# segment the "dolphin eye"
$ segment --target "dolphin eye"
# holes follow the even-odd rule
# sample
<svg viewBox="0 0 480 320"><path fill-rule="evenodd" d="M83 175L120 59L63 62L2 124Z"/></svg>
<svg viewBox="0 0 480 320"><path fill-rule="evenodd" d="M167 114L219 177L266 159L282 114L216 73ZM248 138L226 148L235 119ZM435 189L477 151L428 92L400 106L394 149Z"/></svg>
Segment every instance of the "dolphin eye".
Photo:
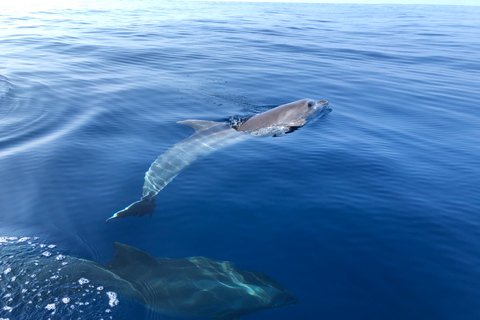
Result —
<svg viewBox="0 0 480 320"><path fill-rule="evenodd" d="M308 107L313 107L315 104L315 102L313 101L309 101L308 103Z"/></svg>

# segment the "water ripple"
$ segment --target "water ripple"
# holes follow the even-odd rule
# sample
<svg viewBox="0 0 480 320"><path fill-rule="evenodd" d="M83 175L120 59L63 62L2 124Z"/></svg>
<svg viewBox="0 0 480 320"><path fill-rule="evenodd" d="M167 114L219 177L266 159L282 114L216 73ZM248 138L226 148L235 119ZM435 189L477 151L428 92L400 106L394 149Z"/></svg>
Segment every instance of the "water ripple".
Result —
<svg viewBox="0 0 480 320"><path fill-rule="evenodd" d="M0 133L0 158L19 153L34 148L38 148L47 143L51 143L60 138L75 131L91 121L100 111L93 109L81 110L73 111L68 108L58 110L47 105L47 101L54 100L52 91L47 87L40 83L34 83L29 91L20 93L21 89L14 85L9 86L10 90L6 91L5 95L2 97L1 104L3 116L0 120L0 125L3 129Z"/></svg>

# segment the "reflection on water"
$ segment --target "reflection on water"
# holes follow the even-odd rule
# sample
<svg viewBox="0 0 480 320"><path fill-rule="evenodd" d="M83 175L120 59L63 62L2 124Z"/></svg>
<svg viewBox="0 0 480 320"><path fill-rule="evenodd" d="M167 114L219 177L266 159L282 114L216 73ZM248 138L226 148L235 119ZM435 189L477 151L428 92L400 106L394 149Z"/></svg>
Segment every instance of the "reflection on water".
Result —
<svg viewBox="0 0 480 320"><path fill-rule="evenodd" d="M189 317L203 316L217 318L235 318L259 310L286 306L300 303L289 290L262 273L236 269L231 262L217 261L203 257L179 258L180 259L156 258L131 246L115 243L116 255L106 267L91 261L63 255L55 250L56 245L40 243L39 238L23 237L0 237L0 273L2 308L0 312L1 317L20 319L30 316L45 319L52 316L70 318L85 314L86 318L112 318L112 309L119 305L118 293L137 300L158 312L172 316Z"/></svg>

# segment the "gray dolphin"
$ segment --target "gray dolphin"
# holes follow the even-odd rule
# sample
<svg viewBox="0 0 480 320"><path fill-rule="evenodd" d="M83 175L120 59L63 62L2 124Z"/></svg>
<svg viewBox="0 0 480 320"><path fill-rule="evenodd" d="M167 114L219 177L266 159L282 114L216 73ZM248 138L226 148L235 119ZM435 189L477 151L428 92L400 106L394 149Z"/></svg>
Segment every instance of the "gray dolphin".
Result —
<svg viewBox="0 0 480 320"><path fill-rule="evenodd" d="M172 259L166 258L153 258L148 254L130 246L115 243L116 255L109 263L109 270L130 283L141 296L144 304L158 312L172 316L181 317L210 317L214 319L237 319L246 314L259 310L298 304L299 302L290 291L263 273L236 269L232 263L227 261L218 261L204 257L196 257Z"/></svg>
<svg viewBox="0 0 480 320"><path fill-rule="evenodd" d="M78 258L52 253L51 246L42 248L30 240L29 244L14 240L0 243L0 279L3 310L0 310L0 319L5 314L16 319L28 317L29 313L37 318L46 319L53 310L58 318L73 319L73 306L95 304L95 310L102 301L94 302L99 298L103 299L108 298L110 307L117 306L122 296L135 299L154 311L166 315L178 317L207 317L218 320L237 319L246 314L259 310L300 304L294 295L286 288L274 280L260 272L239 270L229 261L218 261L204 257L196 257L172 259L166 258L154 258L149 254L131 246L114 242L115 256L105 265Z"/></svg>
<svg viewBox="0 0 480 320"><path fill-rule="evenodd" d="M311 119L320 117L332 111L327 101L316 101L309 98L282 105L247 119L237 125L233 126L225 122L219 122L199 120L188 120L176 122L194 128L195 132L192 136L174 145L154 161L145 175L142 198L125 208L112 215L107 221L117 218L123 218L131 215L140 217L147 214L153 215L155 205L156 195L182 171L197 159L211 152L254 136L276 136L290 132L302 126Z"/></svg>

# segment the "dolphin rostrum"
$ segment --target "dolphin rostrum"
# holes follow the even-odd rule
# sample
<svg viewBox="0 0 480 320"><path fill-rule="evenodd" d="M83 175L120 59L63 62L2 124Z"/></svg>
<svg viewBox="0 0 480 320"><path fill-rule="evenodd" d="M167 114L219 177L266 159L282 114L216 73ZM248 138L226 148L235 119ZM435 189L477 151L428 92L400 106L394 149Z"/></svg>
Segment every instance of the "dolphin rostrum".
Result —
<svg viewBox="0 0 480 320"><path fill-rule="evenodd" d="M51 245L47 247L35 241L15 238L14 240L3 239L0 245L0 280L3 306L0 310L0 320L4 313L10 318L21 319L25 318L48 319L54 312L57 319L72 319L78 316L73 317L72 308L91 306L89 312L96 312L108 297L111 308L117 306L123 297L135 299L153 311L161 314L178 317L207 317L217 320L230 320L237 319L246 314L260 310L298 304L300 303L289 290L271 278L259 272L241 270L234 267L233 263L226 261L218 261L204 257L176 258L156 258L134 247L114 242L115 256L105 265L83 259L57 254ZM101 314L91 314L89 318L102 318Z"/></svg>
<svg viewBox="0 0 480 320"><path fill-rule="evenodd" d="M124 209L117 212L105 221L117 218L123 218L131 215L135 216L152 215L154 211L157 194L183 170L200 157L218 149L225 147L253 136L276 136L290 132L301 127L309 120L332 112L327 101L317 101L310 99L304 99L276 107L247 119L236 125L231 125L226 122L219 122L199 120L188 120L176 122L194 128L195 132L192 136L174 145L161 155L154 161L145 175L142 198Z"/></svg>

